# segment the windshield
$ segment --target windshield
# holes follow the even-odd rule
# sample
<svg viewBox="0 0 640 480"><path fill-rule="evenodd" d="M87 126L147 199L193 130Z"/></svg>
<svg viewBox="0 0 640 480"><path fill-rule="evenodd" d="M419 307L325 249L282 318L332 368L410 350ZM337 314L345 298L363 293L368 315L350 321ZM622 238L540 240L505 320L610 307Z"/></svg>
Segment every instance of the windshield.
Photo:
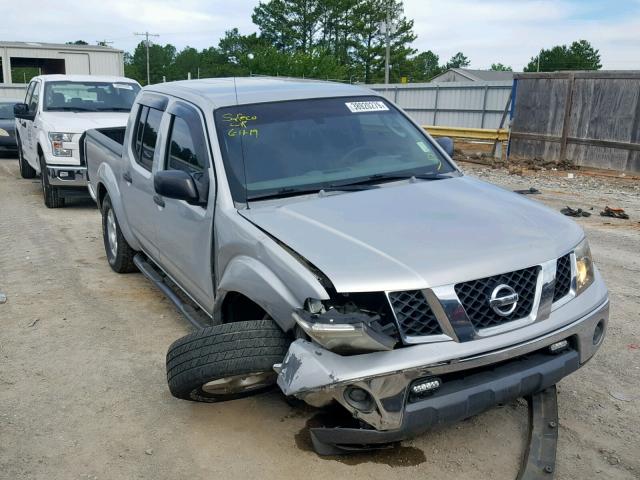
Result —
<svg viewBox="0 0 640 480"><path fill-rule="evenodd" d="M93 82L55 81L57 82L46 82L44 92L44 110L49 111L129 111L140 88L137 84L129 82Z"/></svg>
<svg viewBox="0 0 640 480"><path fill-rule="evenodd" d="M0 119L14 119L14 113L13 109L16 102L6 103L4 102L0 102Z"/></svg>
<svg viewBox="0 0 640 480"><path fill-rule="evenodd" d="M222 108L215 111L216 125L224 161L234 200L239 202L284 193L300 192L364 181L368 178L407 174L412 175L445 174L454 171L453 167L432 145L424 133L395 108L380 97L343 97L244 105Z"/></svg>

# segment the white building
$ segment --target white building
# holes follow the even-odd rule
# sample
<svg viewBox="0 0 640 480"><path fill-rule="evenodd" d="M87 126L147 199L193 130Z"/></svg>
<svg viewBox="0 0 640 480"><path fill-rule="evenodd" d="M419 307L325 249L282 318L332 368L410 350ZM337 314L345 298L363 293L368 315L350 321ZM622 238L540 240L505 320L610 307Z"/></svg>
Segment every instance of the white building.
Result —
<svg viewBox="0 0 640 480"><path fill-rule="evenodd" d="M38 68L38 74L70 74L124 76L124 64L123 51L103 46L41 43L33 42L0 42L0 97L19 98L24 95L25 78L12 78L12 69L20 67Z"/></svg>

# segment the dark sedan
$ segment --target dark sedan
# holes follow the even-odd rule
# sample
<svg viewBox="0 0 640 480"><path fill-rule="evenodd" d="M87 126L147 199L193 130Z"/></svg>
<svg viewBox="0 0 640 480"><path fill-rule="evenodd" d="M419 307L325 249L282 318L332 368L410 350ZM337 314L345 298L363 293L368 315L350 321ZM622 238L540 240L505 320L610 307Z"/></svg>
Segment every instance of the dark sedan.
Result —
<svg viewBox="0 0 640 480"><path fill-rule="evenodd" d="M8 100L0 99L0 155L6 152L13 153L17 153L17 145L15 129L15 119L13 109L14 105L19 101L15 100Z"/></svg>

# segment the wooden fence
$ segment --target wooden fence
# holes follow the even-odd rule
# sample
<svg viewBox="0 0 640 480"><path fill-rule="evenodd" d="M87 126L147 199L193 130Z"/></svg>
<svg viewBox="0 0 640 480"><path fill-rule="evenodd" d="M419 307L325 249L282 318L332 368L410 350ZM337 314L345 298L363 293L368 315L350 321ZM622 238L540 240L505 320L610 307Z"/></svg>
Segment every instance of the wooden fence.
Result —
<svg viewBox="0 0 640 480"><path fill-rule="evenodd" d="M514 100L509 150L509 154L518 158L537 159L560 162L567 161L575 165L640 173L640 71L604 71L600 72L569 72L516 74L514 82Z"/></svg>

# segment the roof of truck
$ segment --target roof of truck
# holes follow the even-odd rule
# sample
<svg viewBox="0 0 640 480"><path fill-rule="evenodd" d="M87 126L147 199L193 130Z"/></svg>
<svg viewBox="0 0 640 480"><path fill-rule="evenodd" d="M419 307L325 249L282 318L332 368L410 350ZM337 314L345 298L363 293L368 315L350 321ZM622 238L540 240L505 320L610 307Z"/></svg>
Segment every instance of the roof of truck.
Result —
<svg viewBox="0 0 640 480"><path fill-rule="evenodd" d="M51 81L60 81L83 82L97 82L120 83L124 82L133 83L138 83L136 80L122 76L87 75L78 75L56 74L48 74L44 75L40 75L34 78L40 79L46 82Z"/></svg>
<svg viewBox="0 0 640 480"><path fill-rule="evenodd" d="M235 78L231 77L180 81L156 84L143 88L147 91L167 94L183 98L201 106L203 102L208 103L210 108L216 108L236 105L313 98L373 95L380 95L371 90L360 86L324 81L282 78L266 77L243 77Z"/></svg>

